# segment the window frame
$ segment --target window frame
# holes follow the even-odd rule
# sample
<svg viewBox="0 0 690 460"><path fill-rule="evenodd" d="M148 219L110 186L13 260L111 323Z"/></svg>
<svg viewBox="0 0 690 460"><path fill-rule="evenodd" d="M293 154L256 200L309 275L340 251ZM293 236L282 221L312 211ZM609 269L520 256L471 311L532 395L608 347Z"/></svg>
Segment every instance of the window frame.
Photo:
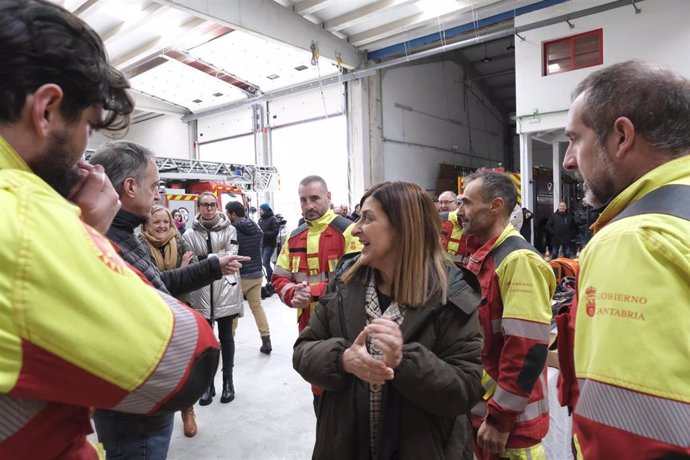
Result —
<svg viewBox="0 0 690 460"><path fill-rule="evenodd" d="M542 76L547 76L561 74L576 70L603 64L603 28L597 29L574 35L553 40L546 41L542 43ZM580 39L589 36L598 36L599 40L598 53L598 58L596 62L584 65L575 65L575 43L577 39ZM570 53L570 67L566 70L560 70L556 72L550 72L548 68L548 48L554 45L563 43L565 42L569 43Z"/></svg>

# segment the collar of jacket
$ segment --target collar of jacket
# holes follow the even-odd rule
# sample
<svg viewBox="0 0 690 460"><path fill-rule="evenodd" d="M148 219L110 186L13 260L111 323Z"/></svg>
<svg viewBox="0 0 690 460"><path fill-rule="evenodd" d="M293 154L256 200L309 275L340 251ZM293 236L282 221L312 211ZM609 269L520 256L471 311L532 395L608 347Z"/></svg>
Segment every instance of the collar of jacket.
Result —
<svg viewBox="0 0 690 460"><path fill-rule="evenodd" d="M501 233L496 237L489 240L481 246L469 247L471 253L470 256L470 260L468 267L475 274L479 273L479 268L489 253L496 247L497 247L510 236L515 234L519 234L509 222Z"/></svg>
<svg viewBox="0 0 690 460"><path fill-rule="evenodd" d="M598 231L631 204L650 192L663 185L673 183L689 176L688 171L690 171L690 155L685 155L661 165L648 172L636 181L631 184L617 195L604 209L597 220L591 227L594 232Z"/></svg>
<svg viewBox="0 0 690 460"><path fill-rule="evenodd" d="M332 209L328 209L325 214L318 218L314 220L310 221L305 220L306 224L308 225L310 229L320 233L324 231L329 224L337 217Z"/></svg>
<svg viewBox="0 0 690 460"><path fill-rule="evenodd" d="M133 232L136 227L146 222L146 219L133 214L125 210L120 209L113 220L111 226L120 229L125 230L129 232Z"/></svg>
<svg viewBox="0 0 690 460"><path fill-rule="evenodd" d="M223 229L227 227L231 224L229 218L223 213L218 213L219 219L217 224L213 226L210 230L202 224L200 220L200 213L195 217L192 228L195 230L200 231L206 232L213 231L218 231Z"/></svg>
<svg viewBox="0 0 690 460"><path fill-rule="evenodd" d="M366 296L366 285L359 281L352 281L345 285L339 277L360 257L357 255L343 264L339 271L336 283L336 292L338 307L350 312L344 314L345 326L349 340L353 341L366 325L367 315L362 303ZM478 281L474 275L467 270L463 270L451 265L448 270L449 281L448 302L469 315L478 307L481 300L481 289ZM437 310L444 307L439 301L431 301L422 307L414 308L407 308L401 328L404 343L409 342L417 332ZM348 309L347 305L356 305L361 305L356 315L352 309Z"/></svg>
<svg viewBox="0 0 690 460"><path fill-rule="evenodd" d="M0 168L20 170L26 172L32 172L30 168L9 143L0 135Z"/></svg>

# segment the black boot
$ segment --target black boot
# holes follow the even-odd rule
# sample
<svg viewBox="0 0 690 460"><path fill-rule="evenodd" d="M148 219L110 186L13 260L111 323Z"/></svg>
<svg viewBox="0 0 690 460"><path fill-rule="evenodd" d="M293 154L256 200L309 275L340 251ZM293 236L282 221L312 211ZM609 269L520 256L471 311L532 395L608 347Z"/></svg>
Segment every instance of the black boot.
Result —
<svg viewBox="0 0 690 460"><path fill-rule="evenodd" d="M213 396L215 396L215 390L214 383L210 383L212 384L210 385L202 396L199 401L199 405L204 406L211 404L213 400Z"/></svg>
<svg viewBox="0 0 690 460"><path fill-rule="evenodd" d="M271 336L263 336L261 337L262 341L262 345L260 348L260 352L264 353L265 354L270 355L272 348L270 337Z"/></svg>
<svg viewBox="0 0 690 460"><path fill-rule="evenodd" d="M235 393L232 375L231 373L223 376L223 381L222 392L220 402L223 403L229 403L235 399Z"/></svg>

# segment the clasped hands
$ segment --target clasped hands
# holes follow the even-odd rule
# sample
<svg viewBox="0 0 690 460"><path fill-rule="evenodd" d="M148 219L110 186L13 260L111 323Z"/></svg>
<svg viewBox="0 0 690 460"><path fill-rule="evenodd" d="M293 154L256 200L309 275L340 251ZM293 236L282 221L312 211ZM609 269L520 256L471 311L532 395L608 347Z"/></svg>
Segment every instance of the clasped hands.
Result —
<svg viewBox="0 0 690 460"><path fill-rule="evenodd" d="M402 359L402 349L403 343L402 334L398 324L388 318L379 318L374 320L361 331L351 346L342 354L342 366L344 371L353 374L358 378L371 384L381 385L394 378L394 371L399 365ZM376 359L367 351L366 344L367 337L371 337L373 346L382 352L383 360Z"/></svg>

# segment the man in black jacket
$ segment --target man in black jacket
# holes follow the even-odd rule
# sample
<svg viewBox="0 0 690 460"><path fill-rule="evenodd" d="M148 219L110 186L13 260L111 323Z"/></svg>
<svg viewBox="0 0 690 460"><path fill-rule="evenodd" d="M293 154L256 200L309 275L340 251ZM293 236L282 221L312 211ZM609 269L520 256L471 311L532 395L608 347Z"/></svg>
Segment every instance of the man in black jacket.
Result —
<svg viewBox="0 0 690 460"><path fill-rule="evenodd" d="M565 258L572 258L572 241L576 235L577 229L574 216L568 212L566 202L560 202L557 212L552 213L547 222L546 227L551 236L551 257L556 259L559 255L559 249L562 249Z"/></svg>
<svg viewBox="0 0 690 460"><path fill-rule="evenodd" d="M265 269L267 282L269 283L272 278L273 270L271 264L271 259L276 247L277 238L280 227L276 218L271 208L268 203L263 203L259 208L260 218L258 223L263 233L263 237L262 262Z"/></svg>
<svg viewBox="0 0 690 460"><path fill-rule="evenodd" d="M237 231L237 238L239 246L238 254L251 258L248 262L244 263L240 271L241 279L241 288L244 295L249 304L262 340L261 353L270 354L272 350L269 327L264 309L261 302L261 289L263 277L261 251L263 232L255 222L246 217L246 211L243 204L239 202L229 202L226 206L226 214Z"/></svg>
<svg viewBox="0 0 690 460"><path fill-rule="evenodd" d="M152 152L140 145L126 141L107 142L93 156L90 161L92 165L102 165L106 174L120 197L121 207L106 234L108 238L118 246L120 256L137 269L160 291L176 296L204 287L224 275L238 271L244 258L235 255L207 259L183 268L161 271L156 267L144 245L134 235L134 229L145 222L155 201L159 199L159 176ZM173 413L158 414L151 416L129 414L105 410L96 410L94 420L99 439L107 452L123 451L128 456L143 457L146 453L156 458L164 458L167 454L173 426Z"/></svg>

